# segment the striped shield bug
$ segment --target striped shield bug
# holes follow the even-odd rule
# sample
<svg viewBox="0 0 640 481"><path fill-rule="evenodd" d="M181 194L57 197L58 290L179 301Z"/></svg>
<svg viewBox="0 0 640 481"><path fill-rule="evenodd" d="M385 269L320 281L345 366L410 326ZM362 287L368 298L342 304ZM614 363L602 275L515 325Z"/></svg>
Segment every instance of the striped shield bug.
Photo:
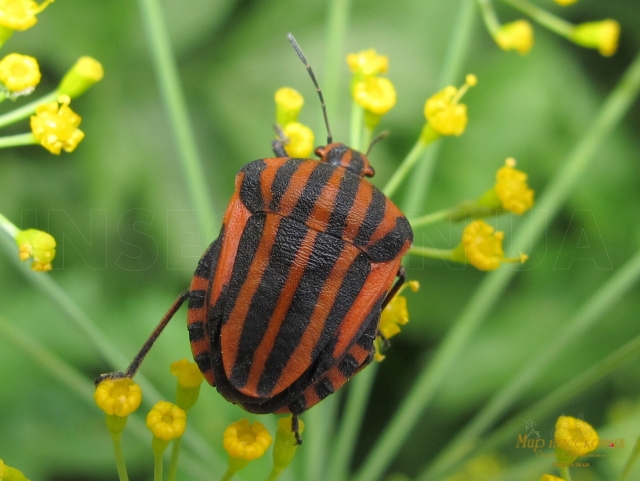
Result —
<svg viewBox="0 0 640 481"><path fill-rule="evenodd" d="M110 377L132 377L159 334L184 301L188 300L187 324L193 357L205 379L227 399L252 413L292 413L292 429L300 443L297 416L334 392L372 360L381 312L405 280L400 261L412 244L413 232L405 216L382 192L364 178L375 175L366 155L333 141L322 93L312 70L294 38L289 34L289 40L305 65L318 92L327 130L327 145L314 150L319 159L290 158L285 150L282 136L272 142L275 157L256 160L245 165L235 179L235 190L225 213L220 234L201 257L188 290L179 296L125 372L105 374L96 381Z"/></svg>

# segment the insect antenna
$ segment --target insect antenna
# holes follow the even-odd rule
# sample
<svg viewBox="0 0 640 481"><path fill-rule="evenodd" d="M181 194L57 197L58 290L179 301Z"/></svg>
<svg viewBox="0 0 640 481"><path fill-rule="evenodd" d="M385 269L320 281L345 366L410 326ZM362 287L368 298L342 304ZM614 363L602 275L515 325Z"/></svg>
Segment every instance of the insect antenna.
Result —
<svg viewBox="0 0 640 481"><path fill-rule="evenodd" d="M389 136L390 132L386 130L381 132L371 141L365 155L368 156L372 149L375 144Z"/></svg>
<svg viewBox="0 0 640 481"><path fill-rule="evenodd" d="M332 144L332 134L330 128L327 114L326 107L321 89L317 81L313 71L310 65L301 50L293 35L290 32L287 36L294 49L306 68L315 86L320 100L325 123L327 131L327 144Z"/></svg>

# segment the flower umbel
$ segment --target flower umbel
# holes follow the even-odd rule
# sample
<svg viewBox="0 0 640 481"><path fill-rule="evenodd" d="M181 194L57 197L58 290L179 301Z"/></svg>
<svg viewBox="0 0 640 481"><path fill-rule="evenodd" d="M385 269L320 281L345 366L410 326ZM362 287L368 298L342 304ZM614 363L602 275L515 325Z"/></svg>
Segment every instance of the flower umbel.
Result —
<svg viewBox="0 0 640 481"><path fill-rule="evenodd" d="M391 81L386 78L369 76L358 82L354 85L353 95L354 101L368 111L379 116L386 114L396 103L396 91Z"/></svg>
<svg viewBox="0 0 640 481"><path fill-rule="evenodd" d="M617 50L620 31L620 25L616 20L608 19L597 22L590 22L581 24L575 27L571 36L571 40L577 44L589 48L597 48L602 56L612 56Z"/></svg>
<svg viewBox="0 0 640 481"><path fill-rule="evenodd" d="M185 411L174 404L166 401L158 401L148 414L146 420L146 425L151 431L155 437L164 441L168 441L180 437L184 433L186 426L186 415Z"/></svg>
<svg viewBox="0 0 640 481"><path fill-rule="evenodd" d="M93 85L101 80L104 75L104 70L101 63L89 56L82 56L64 76L58 87L58 93L61 95L67 95L72 99L77 98L89 89Z"/></svg>
<svg viewBox="0 0 640 481"><path fill-rule="evenodd" d="M250 461L262 457L272 442L272 438L264 426L257 421L252 424L246 418L233 423L226 428L223 437L223 445L230 457Z"/></svg>
<svg viewBox="0 0 640 481"><path fill-rule="evenodd" d="M141 387L129 378L121 378L119 379L106 379L100 382L96 389L94 396L95 402L103 411L109 415L115 415L121 417L127 416L136 410L140 405L142 397Z"/></svg>
<svg viewBox="0 0 640 481"><path fill-rule="evenodd" d="M298 122L292 122L284 126L283 133L286 140L284 147L288 155L294 158L305 158L311 155L314 147L314 135L312 130L308 127Z"/></svg>
<svg viewBox="0 0 640 481"><path fill-rule="evenodd" d="M384 55L380 55L373 49L369 49L360 52L347 55L347 62L352 73L367 76L388 72L388 57Z"/></svg>
<svg viewBox="0 0 640 481"><path fill-rule="evenodd" d="M35 271L50 271L52 268L52 262L56 253L56 241L50 234L36 229L27 229L18 233L15 239L18 246L20 259L23 261L33 256L33 261L31 268Z"/></svg>
<svg viewBox="0 0 640 481"><path fill-rule="evenodd" d="M461 244L453 250L452 260L460 262L468 262L478 269L488 271L497 269L503 262L519 262L524 263L528 257L524 254L520 254L519 258L505 258L502 246L504 233L496 230L487 223L481 220L476 220L467 225L463 232Z"/></svg>
<svg viewBox="0 0 640 481"><path fill-rule="evenodd" d="M177 381L176 404L182 409L186 411L192 407L197 401L199 394L201 384L204 378L196 363L190 362L186 359L182 359L171 364L170 370L171 374L177 376Z"/></svg>
<svg viewBox="0 0 640 481"><path fill-rule="evenodd" d="M30 93L40 81L41 75L37 61L34 57L13 53L4 57L0 62L0 80L11 93Z"/></svg>
<svg viewBox="0 0 640 481"><path fill-rule="evenodd" d="M274 99L275 99L276 109L276 120L277 124L283 127L292 122L296 122L299 114L304 104L304 99L300 93L294 89L287 87L282 87L276 91Z"/></svg>
<svg viewBox="0 0 640 481"><path fill-rule="evenodd" d="M70 98L65 95L61 95L56 102L51 102L43 104L37 107L35 116L31 116L31 128L35 138L41 145L52 153L58 155L64 150L67 152L73 151L83 138L85 134L77 128L81 122L81 117L71 110L69 106Z"/></svg>
<svg viewBox="0 0 640 481"><path fill-rule="evenodd" d="M418 281L409 281L402 286L393 298L382 311L378 330L385 340L390 338L402 332L400 326L409 323L409 313L407 307L407 301L406 297L400 294L408 287L414 292L418 292L419 286ZM379 362L384 360L385 356L381 354L379 344L377 341L375 345L376 351L374 359Z"/></svg>
<svg viewBox="0 0 640 481"><path fill-rule="evenodd" d="M31 27L38 21L36 15L44 10L54 0L46 0L39 4L32 0L0 0L0 26L13 30L23 31Z"/></svg>
<svg viewBox="0 0 640 481"><path fill-rule="evenodd" d="M424 109L424 115L431 128L441 135L453 135L460 136L464 131L468 122L467 109L467 105L457 103L471 86L476 85L477 81L476 75L467 75L465 84L459 89L449 86L431 97L426 101Z"/></svg>
<svg viewBox="0 0 640 481"><path fill-rule="evenodd" d="M531 208L534 202L534 191L528 187L527 180L527 174L514 168L517 162L512 158L508 158L505 163L505 166L499 169L496 174L496 182L494 189L503 209L510 211L516 214L522 214Z"/></svg>
<svg viewBox="0 0 640 481"><path fill-rule="evenodd" d="M523 55L529 52L533 45L534 37L532 24L525 20L519 20L502 25L498 32L496 33L495 38L496 43L505 51L514 50Z"/></svg>
<svg viewBox="0 0 640 481"><path fill-rule="evenodd" d="M574 461L577 457L593 451L599 446L599 438L597 433L592 426L580 419L569 416L560 416L556 423L554 437L556 445L556 455L559 462L564 463L569 463Z"/></svg>

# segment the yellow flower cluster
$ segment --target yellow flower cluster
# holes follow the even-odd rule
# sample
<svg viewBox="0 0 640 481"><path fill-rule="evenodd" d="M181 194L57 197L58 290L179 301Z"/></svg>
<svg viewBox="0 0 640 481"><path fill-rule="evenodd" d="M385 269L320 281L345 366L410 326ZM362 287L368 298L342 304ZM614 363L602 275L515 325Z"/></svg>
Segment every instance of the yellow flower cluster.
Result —
<svg viewBox="0 0 640 481"><path fill-rule="evenodd" d="M0 481L29 481L22 472L10 466L6 465L2 459L0 459Z"/></svg>
<svg viewBox="0 0 640 481"><path fill-rule="evenodd" d="M347 62L353 75L352 84L352 94L354 102L365 109L365 122L371 130L379 123L382 116L395 106L397 100L395 88L391 81L387 78L377 76L388 72L388 57L377 53L374 49L371 49L347 55Z"/></svg>
<svg viewBox="0 0 640 481"><path fill-rule="evenodd" d="M70 98L65 95L61 95L56 102L50 102L41 105L36 108L35 116L31 116L31 129L36 140L44 147L52 153L58 155L64 150L67 152L73 151L84 137L85 134L77 128L81 122L81 117L74 112L69 106Z"/></svg>
<svg viewBox="0 0 640 481"><path fill-rule="evenodd" d="M230 457L234 458L243 459L248 461L256 459L262 456L272 443L272 438L264 426L257 421L252 424L246 418L233 423L226 428L223 437L223 445Z"/></svg>
<svg viewBox="0 0 640 481"><path fill-rule="evenodd" d="M524 263L529 257L523 254L516 258L505 258L502 246L502 242L504 237L504 233L500 231L496 231L493 227L481 220L476 220L467 225L463 231L461 243L453 252L452 260L459 262L467 262L480 270L488 271L497 269L502 263L509 262L517 262Z"/></svg>
<svg viewBox="0 0 640 481"><path fill-rule="evenodd" d="M584 47L598 49L601 55L606 56L612 56L617 50L620 31L620 24L614 20L608 19L597 22L590 22L584 23L575 27L571 36L572 41Z"/></svg>
<svg viewBox="0 0 640 481"><path fill-rule="evenodd" d="M378 330L385 340L388 340L401 332L400 326L405 325L409 322L409 314L407 306L407 297L400 295L406 288L410 288L413 292L417 292L420 287L418 281L409 281L402 286L393 298L381 312L380 321ZM374 359L379 363L387 357L381 354L380 342L376 339Z"/></svg>
<svg viewBox="0 0 640 481"><path fill-rule="evenodd" d="M94 399L96 403L106 414L124 417L137 410L140 405L142 398L142 392L140 386L129 378L122 378L118 379L106 379L100 382L94 393Z"/></svg>
<svg viewBox="0 0 640 481"><path fill-rule="evenodd" d="M30 93L40 81L41 75L37 61L34 57L13 53L4 57L0 62L0 80L9 91L13 93Z"/></svg>
<svg viewBox="0 0 640 481"><path fill-rule="evenodd" d="M273 479L287 467L291 463L299 445L298 445L294 434L291 428L291 417L283 417L278 420L278 425L273 450L273 471L274 477L268 479ZM303 422L299 419L298 424L299 433L302 434L305 426Z"/></svg>
<svg viewBox="0 0 640 481"><path fill-rule="evenodd" d="M170 366L170 373L177 377L178 384L179 384L185 387L192 388L198 387L204 379L201 372L196 363L187 361L187 359L184 359L174 362Z"/></svg>
<svg viewBox="0 0 640 481"><path fill-rule="evenodd" d="M468 122L467 105L458 103L469 88L477 84L477 76L470 74L466 76L464 85L460 88L449 86L434 95L427 100L424 107L424 114L430 128L437 132L440 135L454 135L459 136L464 132Z"/></svg>
<svg viewBox="0 0 640 481"><path fill-rule="evenodd" d="M294 89L288 87L284 87L277 90L274 97L276 105L276 121L278 125L282 127L282 131L285 150L290 157L297 158L306 158L310 156L314 147L314 135L312 130L308 127L298 122L298 116L304 104L304 100L301 94Z"/></svg>
<svg viewBox="0 0 640 481"><path fill-rule="evenodd" d="M37 21L36 15L44 10L54 0L46 0L39 4L32 0L0 0L0 26L12 30L23 31L35 25Z"/></svg>
<svg viewBox="0 0 640 481"><path fill-rule="evenodd" d="M527 174L514 168L516 161L512 158L506 159L506 165L497 171L496 178L495 191L502 204L502 208L517 214L522 214L528 210L533 206L534 191L527 186Z"/></svg>
<svg viewBox="0 0 640 481"><path fill-rule="evenodd" d="M533 27L527 20L518 20L511 23L503 24L495 36L496 43L505 51L514 50L523 55L528 53L532 48L534 41Z"/></svg>
<svg viewBox="0 0 640 481"><path fill-rule="evenodd" d="M182 436L186 428L186 415L185 411L174 404L166 401L160 401L155 404L146 417L146 425L155 437L164 441L168 441Z"/></svg>
<svg viewBox="0 0 640 481"><path fill-rule="evenodd" d="M27 229L17 233L15 239L19 249L19 258L23 261L33 256L33 261L31 268L35 271L45 272L52 270L52 262L56 253L56 241L50 234L36 229Z"/></svg>
<svg viewBox="0 0 640 481"><path fill-rule="evenodd" d="M599 445L599 438L597 433L593 427L585 421L569 416L560 416L557 421L555 427L554 438L556 445L556 453L559 462L568 463L572 462L579 456L587 454L595 450Z"/></svg>

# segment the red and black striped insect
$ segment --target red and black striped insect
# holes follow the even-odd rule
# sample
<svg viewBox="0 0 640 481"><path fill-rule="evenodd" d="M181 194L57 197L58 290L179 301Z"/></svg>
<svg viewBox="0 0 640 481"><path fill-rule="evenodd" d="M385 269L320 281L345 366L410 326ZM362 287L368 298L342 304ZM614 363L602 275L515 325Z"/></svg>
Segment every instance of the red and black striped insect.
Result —
<svg viewBox="0 0 640 481"><path fill-rule="evenodd" d="M235 192L226 211L219 237L211 244L200 260L188 291L180 295L125 373L112 373L102 377L132 377L156 338L184 301L188 299L188 330L193 356L206 380L228 400L253 413L291 413L293 430L299 443L297 416L334 392L372 360L381 311L405 280L400 261L412 244L413 232L405 216L384 194L365 179L375 174L366 156L340 143L333 143L321 90L309 65L293 38L288 37L307 68L319 94L328 133L327 145L316 149L319 160L287 157L282 138L273 142L275 157L256 160L246 165L236 177Z"/></svg>

